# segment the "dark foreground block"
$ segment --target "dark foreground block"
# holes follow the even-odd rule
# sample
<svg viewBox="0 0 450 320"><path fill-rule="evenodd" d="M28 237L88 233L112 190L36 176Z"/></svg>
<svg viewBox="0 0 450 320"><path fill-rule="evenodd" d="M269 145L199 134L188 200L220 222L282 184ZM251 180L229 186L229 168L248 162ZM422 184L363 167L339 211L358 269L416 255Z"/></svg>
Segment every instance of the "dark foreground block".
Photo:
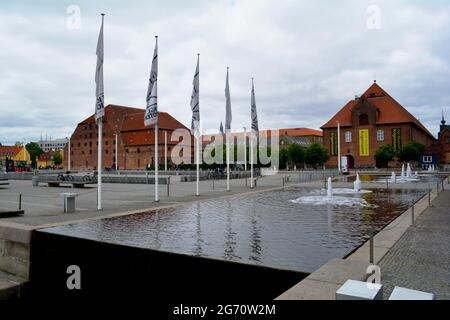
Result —
<svg viewBox="0 0 450 320"><path fill-rule="evenodd" d="M22 210L19 210L15 211L0 211L0 218L7 218L19 216L24 215L24 211Z"/></svg>
<svg viewBox="0 0 450 320"><path fill-rule="evenodd" d="M150 303L157 301L205 302L250 300L257 301L270 301L303 279L307 274L258 266L192 256L105 243L53 234L42 231L34 231L31 250L30 298L37 297L45 299L54 297L59 298L80 298L111 297L115 299L144 299ZM68 266L77 265L81 271L81 290L68 290L67 279L71 276L67 272Z"/></svg>

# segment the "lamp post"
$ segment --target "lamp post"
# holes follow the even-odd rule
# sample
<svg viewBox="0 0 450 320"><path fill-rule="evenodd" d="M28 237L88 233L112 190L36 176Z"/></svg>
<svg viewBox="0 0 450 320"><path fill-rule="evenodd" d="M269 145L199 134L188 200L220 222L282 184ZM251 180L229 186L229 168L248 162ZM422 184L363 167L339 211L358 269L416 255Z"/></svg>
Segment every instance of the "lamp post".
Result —
<svg viewBox="0 0 450 320"><path fill-rule="evenodd" d="M71 143L70 138L66 137L66 138L68 142L68 167L68 171L71 171Z"/></svg>
<svg viewBox="0 0 450 320"><path fill-rule="evenodd" d="M115 138L115 170L117 174L118 171L118 134L114 134Z"/></svg>
<svg viewBox="0 0 450 320"><path fill-rule="evenodd" d="M246 137L246 132L247 128L245 127L243 127L244 131L244 160L245 158L244 163L244 167L246 172L247 170L247 153L246 146L247 148Z"/></svg>

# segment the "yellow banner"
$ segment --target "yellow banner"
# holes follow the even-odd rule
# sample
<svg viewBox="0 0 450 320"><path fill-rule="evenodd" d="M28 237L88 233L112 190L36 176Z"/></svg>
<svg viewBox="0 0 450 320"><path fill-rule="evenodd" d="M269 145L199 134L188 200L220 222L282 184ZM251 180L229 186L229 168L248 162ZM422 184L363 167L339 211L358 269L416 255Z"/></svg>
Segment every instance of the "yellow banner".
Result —
<svg viewBox="0 0 450 320"><path fill-rule="evenodd" d="M369 130L367 129L362 129L364 130L359 130L359 140L360 152L360 156L367 157L365 156L370 156L369 141Z"/></svg>

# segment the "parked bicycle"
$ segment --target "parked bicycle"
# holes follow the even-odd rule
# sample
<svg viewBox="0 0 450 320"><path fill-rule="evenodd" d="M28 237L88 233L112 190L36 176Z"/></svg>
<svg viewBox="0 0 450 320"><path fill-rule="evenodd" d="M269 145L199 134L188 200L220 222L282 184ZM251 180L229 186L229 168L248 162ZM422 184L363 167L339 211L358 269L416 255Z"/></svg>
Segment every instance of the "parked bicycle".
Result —
<svg viewBox="0 0 450 320"><path fill-rule="evenodd" d="M70 181L68 182L74 181L74 176L69 174L59 174L57 177L58 180L62 182L65 181Z"/></svg>
<svg viewBox="0 0 450 320"><path fill-rule="evenodd" d="M96 183L98 182L98 178L97 178L98 176L97 171L93 171L95 172L91 174L90 173L85 175L84 177L83 175L83 181L90 183Z"/></svg>

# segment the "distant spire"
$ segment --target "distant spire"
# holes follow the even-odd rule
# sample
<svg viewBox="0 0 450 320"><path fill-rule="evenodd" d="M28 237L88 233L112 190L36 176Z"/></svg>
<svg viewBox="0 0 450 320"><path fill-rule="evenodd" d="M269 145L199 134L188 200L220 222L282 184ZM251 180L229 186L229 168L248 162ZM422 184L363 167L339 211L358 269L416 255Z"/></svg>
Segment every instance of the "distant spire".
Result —
<svg viewBox="0 0 450 320"><path fill-rule="evenodd" d="M444 125L446 124L446 122L444 114L444 109L442 109L442 119L441 124Z"/></svg>

